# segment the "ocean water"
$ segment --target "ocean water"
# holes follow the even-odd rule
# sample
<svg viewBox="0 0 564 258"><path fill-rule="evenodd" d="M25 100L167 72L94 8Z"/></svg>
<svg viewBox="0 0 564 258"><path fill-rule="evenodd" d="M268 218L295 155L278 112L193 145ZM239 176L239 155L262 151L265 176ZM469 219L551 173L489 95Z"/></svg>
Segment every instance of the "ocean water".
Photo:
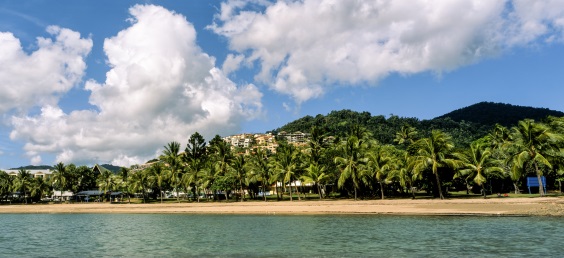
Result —
<svg viewBox="0 0 564 258"><path fill-rule="evenodd" d="M370 215L210 215L174 214L0 214L0 257L306 257L472 257L564 257L564 218L546 217L477 217L455 216L392 216Z"/></svg>

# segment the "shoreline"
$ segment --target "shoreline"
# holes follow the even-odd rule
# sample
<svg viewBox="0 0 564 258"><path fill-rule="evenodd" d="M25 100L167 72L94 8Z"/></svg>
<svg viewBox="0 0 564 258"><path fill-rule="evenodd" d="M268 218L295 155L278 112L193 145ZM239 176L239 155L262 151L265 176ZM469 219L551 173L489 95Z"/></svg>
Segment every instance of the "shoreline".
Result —
<svg viewBox="0 0 564 258"><path fill-rule="evenodd" d="M236 202L209 202L132 204L124 203L85 203L63 204L22 204L0 205L0 214L229 214L284 215L340 215L350 215L354 214L363 215L401 215L444 216L553 216L564 217L564 197L540 197L538 198L507 198L475 199L448 199L444 200L432 199L420 199L358 200L337 200L277 201L264 202L258 201Z"/></svg>

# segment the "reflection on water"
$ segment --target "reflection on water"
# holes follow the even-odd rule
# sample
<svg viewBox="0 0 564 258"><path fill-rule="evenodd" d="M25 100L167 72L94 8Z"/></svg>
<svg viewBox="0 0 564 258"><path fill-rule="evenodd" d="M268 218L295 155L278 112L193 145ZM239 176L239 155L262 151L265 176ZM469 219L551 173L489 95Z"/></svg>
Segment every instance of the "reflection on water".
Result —
<svg viewBox="0 0 564 258"><path fill-rule="evenodd" d="M536 217L487 217L344 215L286 216L240 215L94 214L12 214L0 216L1 229L0 240L0 252L2 257L46 257L157 257L216 256L331 256L438 257L483 256L496 257L521 256L552 257L564 255L564 218Z"/></svg>

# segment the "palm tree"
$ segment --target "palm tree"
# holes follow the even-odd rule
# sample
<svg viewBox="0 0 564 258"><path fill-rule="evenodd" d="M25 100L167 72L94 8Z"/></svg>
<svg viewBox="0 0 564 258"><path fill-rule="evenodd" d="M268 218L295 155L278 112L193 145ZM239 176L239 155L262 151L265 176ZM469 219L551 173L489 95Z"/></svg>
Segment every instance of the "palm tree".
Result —
<svg viewBox="0 0 564 258"><path fill-rule="evenodd" d="M418 133L416 129L415 128L408 125L405 125L401 127L400 131L396 132L394 140L394 142L400 145L405 144L413 144Z"/></svg>
<svg viewBox="0 0 564 258"><path fill-rule="evenodd" d="M67 172L66 166L61 162L59 162L59 163L55 165L54 170L50 178L51 183L54 188L58 188L60 190L61 198L62 200L62 195L64 190L66 190L67 182L69 176Z"/></svg>
<svg viewBox="0 0 564 258"><path fill-rule="evenodd" d="M380 187L381 197L382 201L385 198L384 193L384 183L386 182L388 175L393 169L393 158L391 155L390 151L385 148L387 147L377 145L367 154L368 160L366 170L370 177L375 179L379 183Z"/></svg>
<svg viewBox="0 0 564 258"><path fill-rule="evenodd" d="M40 199L46 195L49 191L49 185L44 181L42 177L36 177L38 178L34 178L31 182L30 188L30 192L31 196L36 197Z"/></svg>
<svg viewBox="0 0 564 258"><path fill-rule="evenodd" d="M235 179L239 186L241 197L241 202L243 202L245 198L245 195L243 187L244 185L243 181L244 182L246 178L248 169L249 169L249 165L244 155L238 155L232 162L231 168L233 169Z"/></svg>
<svg viewBox="0 0 564 258"><path fill-rule="evenodd" d="M457 160L451 157L454 147L454 145L449 135L439 130L433 130L430 137L420 139L415 143L417 150L415 168L415 173L420 173L430 168L433 174L435 175L436 183L440 199L444 199L439 173L439 168L446 167L456 168L459 163Z"/></svg>
<svg viewBox="0 0 564 258"><path fill-rule="evenodd" d="M542 164L552 169L552 165L548 159L550 156L559 155L560 151L559 146L564 140L562 135L551 131L550 127L544 124L536 123L533 120L527 119L526 120L520 121L517 126L512 129L511 138L514 145L517 150L513 157L514 163L520 168L524 168L527 163L531 163L535 170L539 184L539 192L540 196L544 196L545 194L541 177L543 173L541 169L539 169L539 165Z"/></svg>
<svg viewBox="0 0 564 258"><path fill-rule="evenodd" d="M0 198L1 199L8 199L8 196L12 193L13 177L8 174L4 171L0 170L0 196L3 198Z"/></svg>
<svg viewBox="0 0 564 258"><path fill-rule="evenodd" d="M180 143L175 141L168 143L163 152L163 155L160 156L160 159L165 162L170 173L171 179L172 184L176 191L177 202L180 202L179 197L179 189L181 185L182 171L181 166L182 168L182 161L180 153Z"/></svg>
<svg viewBox="0 0 564 258"><path fill-rule="evenodd" d="M185 185L186 189L190 189L193 185L195 187L194 191L197 197L197 202L201 201L200 200L200 193L199 195L201 181L205 173L205 169L206 161L201 159L190 159L186 167L186 173L182 177L182 183Z"/></svg>
<svg viewBox="0 0 564 258"><path fill-rule="evenodd" d="M312 183L312 184L316 185L320 199L323 199L324 195L324 186L327 181L331 178L329 174L327 173L326 172L325 166L314 164L310 164L310 166L305 170L305 174L301 176L301 178L304 184Z"/></svg>
<svg viewBox="0 0 564 258"><path fill-rule="evenodd" d="M23 190L24 203L27 204L27 199L26 194L27 196L27 190L29 190L33 179L32 178L31 172L22 168L18 172L17 176L13 183L14 185L14 189L19 191L22 192Z"/></svg>
<svg viewBox="0 0 564 258"><path fill-rule="evenodd" d="M130 169L123 167L121 167L118 174L120 177L121 181L120 185L121 191L126 193L128 197L128 202L129 204L131 200L130 196L131 197L129 190L129 186L128 185L129 183Z"/></svg>
<svg viewBox="0 0 564 258"><path fill-rule="evenodd" d="M145 170L140 170L130 174L129 178L128 176L128 191L132 193L138 193L138 191L142 191L143 203L146 203L146 194L149 183L149 173Z"/></svg>
<svg viewBox="0 0 564 258"><path fill-rule="evenodd" d="M390 172L390 178L399 182L401 186L405 188L409 188L412 195L412 199L415 199L415 182L421 178L421 174L414 173L415 158L406 151L403 151L398 155L399 157L393 160L394 166L393 164L394 169Z"/></svg>
<svg viewBox="0 0 564 258"><path fill-rule="evenodd" d="M334 161L338 168L340 169L341 173L338 180L338 187L343 188L346 182L350 180L352 182L354 190L354 199L357 200L357 194L365 167L364 166L367 162L366 153L367 145L364 140L360 139L354 134L348 137L346 141L342 142L339 147L341 156L336 157Z"/></svg>
<svg viewBox="0 0 564 258"><path fill-rule="evenodd" d="M251 157L250 179L254 181L260 181L263 195L264 201L266 201L266 187L269 182L270 184L271 177L269 161L268 157L264 149L258 149Z"/></svg>
<svg viewBox="0 0 564 258"><path fill-rule="evenodd" d="M97 183L101 193L105 196L108 196L108 192L114 189L114 187L116 183L114 176L112 172L108 170L102 170L99 176L98 177ZM110 203L112 202L111 195L110 193Z"/></svg>
<svg viewBox="0 0 564 258"><path fill-rule="evenodd" d="M154 162L149 168L148 172L153 181L154 182L155 182L159 190L160 194L160 200L162 204L163 202L163 183L165 183L169 176L169 175L168 171L164 168L163 164L159 162Z"/></svg>
<svg viewBox="0 0 564 258"><path fill-rule="evenodd" d="M218 167L215 170L216 174L214 175L215 179L226 176L229 172L232 159L234 158L229 144L224 141L220 141L213 145L210 150L212 153L212 158L211 156L212 161L216 163ZM226 198L227 199L227 193L229 192L225 188Z"/></svg>
<svg viewBox="0 0 564 258"><path fill-rule="evenodd" d="M486 191L484 187L484 183L486 182L486 177L492 176L495 173L503 173L503 168L500 167L501 163L499 160L493 158L491 150L484 145L478 142L475 142L470 145L470 149L465 153L457 153L456 155L463 163L463 168L458 172L461 174L474 181L478 185L482 188L483 195L486 199Z"/></svg>
<svg viewBox="0 0 564 258"><path fill-rule="evenodd" d="M289 184L290 188L290 201L294 201L292 196L293 192L292 182L294 182L297 178L300 167L299 151L297 151L295 147L291 145L280 145L277 151L276 156L275 163L276 171L280 176L283 185ZM301 200L300 194L298 190L298 199Z"/></svg>

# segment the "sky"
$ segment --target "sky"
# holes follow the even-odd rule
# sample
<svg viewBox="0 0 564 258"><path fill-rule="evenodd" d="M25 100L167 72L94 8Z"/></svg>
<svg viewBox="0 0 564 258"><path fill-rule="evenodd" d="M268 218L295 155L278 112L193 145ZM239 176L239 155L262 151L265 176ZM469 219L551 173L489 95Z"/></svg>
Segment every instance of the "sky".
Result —
<svg viewBox="0 0 564 258"><path fill-rule="evenodd" d="M208 140L216 135L225 136L241 133L264 133L306 115L328 114L333 110L349 109L379 115L430 119L482 101L498 102L564 111L564 1L556 0L404 0L355 1L323 0L279 1L257 0L170 1L0 0L0 169L29 165L72 163L79 165L110 164L125 166L143 163L159 155L167 143L176 141L185 146L190 135L198 131Z"/></svg>

